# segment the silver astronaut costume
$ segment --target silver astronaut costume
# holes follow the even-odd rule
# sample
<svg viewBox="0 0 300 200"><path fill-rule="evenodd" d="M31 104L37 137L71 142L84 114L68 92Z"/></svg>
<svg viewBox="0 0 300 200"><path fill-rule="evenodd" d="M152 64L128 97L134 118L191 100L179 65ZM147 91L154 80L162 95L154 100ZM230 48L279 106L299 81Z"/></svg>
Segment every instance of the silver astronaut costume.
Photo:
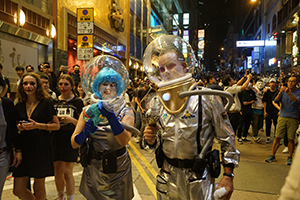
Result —
<svg viewBox="0 0 300 200"><path fill-rule="evenodd" d="M102 167L102 160L92 159L90 165L84 168L80 186L80 192L89 200L109 200L113 199L124 200L129 200L133 198L133 185L132 178L131 161L127 151L122 155L117 158L117 163L118 169L116 173L104 174ZM98 152L102 152L110 150L117 150L122 148L115 138L112 132L109 124L104 121L98 125L98 129L94 134L90 134L89 138L91 147L94 151ZM120 122L122 119L130 109L126 107L126 103L124 99L116 99L113 104L115 113L119 118ZM95 98L91 98L94 102L95 103Z"/></svg>
<svg viewBox="0 0 300 200"><path fill-rule="evenodd" d="M133 186L131 164L131 160L125 146L120 145L116 139L111 129L111 127L107 119L101 115L94 113L93 119L97 119L101 118L101 121L93 121L98 127L94 134L89 134L88 138L90 149L91 162L84 168L79 191L89 200L129 200L133 198ZM120 123L126 114L131 115L131 113L127 113L132 109L126 107L126 103L122 96L128 84L128 73L125 66L119 60L114 57L105 55L101 55L93 58L86 64L81 76L85 92L93 93L90 97L91 101L91 105L84 108L83 114L95 105L97 105L99 101L103 101L108 106L110 111L112 110ZM103 156L105 152L114 152L117 157L116 172L104 172L103 163ZM116 92L115 96L106 96L104 99L105 91L100 89L102 83L114 83ZM124 124L122 126L126 128Z"/></svg>
<svg viewBox="0 0 300 200"><path fill-rule="evenodd" d="M186 109L178 115L170 115L162 105L157 97L151 100L159 102L155 104L158 108L159 112L160 122L164 130L161 136L163 143L163 150L166 156L172 159L177 158L182 160L187 159L193 159L197 154L197 148L196 135L198 127L198 96L191 96L188 102ZM179 168L174 167L165 160L162 169L157 178L157 195L158 199L170 199L211 200L213 199L214 183L214 179L211 178L207 168L205 171L201 180L195 180L196 174L189 169ZM214 134L221 144L221 156L224 152L224 157L222 159L225 164L232 163L238 166L239 153L236 149L234 143L234 135L228 116L224 117L223 114L225 111L221 99L211 95L202 95L202 128L200 134L200 138L201 146L203 146L211 134ZM206 88L202 88L204 91ZM150 105L154 105L152 102Z"/></svg>
<svg viewBox="0 0 300 200"><path fill-rule="evenodd" d="M191 76L187 76L179 78L182 82L170 84L166 88L163 78L157 75L156 69L159 64L158 59L154 57L168 49L172 46L178 51L184 43L179 37L173 36L162 36L151 43L146 49L144 57L144 66L146 66L146 72L149 78L159 86L158 95L151 100L148 114L152 112L159 116L159 121L162 128L161 139L162 149L165 155L169 159L192 160L198 155L197 148L197 131L200 126L198 123L199 96L191 96L184 101L178 97L179 92L196 90L200 89L194 85ZM174 167L165 159L163 165L157 178L157 199L162 200L179 200L213 200L214 184L214 178L210 177L209 168L205 168L202 178L189 168ZM220 141L221 147L221 152L223 164L233 163L237 167L239 159L239 152L235 147L234 133L227 115L225 111L221 100L218 96L210 95L201 95L202 113L202 127L200 133L200 140L201 148L211 138L211 134ZM150 147L144 139L143 142L145 149L156 149L161 140L157 137L155 145ZM147 59L147 53L152 51L157 53L152 53ZM184 60L191 64L192 60ZM177 111L173 112L173 108L177 107ZM205 87L200 90L210 90ZM188 55L191 59L194 55ZM188 44L186 48L191 48ZM183 102L178 104L178 100Z"/></svg>

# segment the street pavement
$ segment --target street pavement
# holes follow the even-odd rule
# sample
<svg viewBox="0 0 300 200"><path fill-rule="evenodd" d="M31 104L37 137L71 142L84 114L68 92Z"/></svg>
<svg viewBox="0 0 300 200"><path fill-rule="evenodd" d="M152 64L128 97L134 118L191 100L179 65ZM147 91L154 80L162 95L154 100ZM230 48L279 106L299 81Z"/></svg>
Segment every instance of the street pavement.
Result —
<svg viewBox="0 0 300 200"><path fill-rule="evenodd" d="M266 137L264 132L259 132L259 136L263 138L263 140L260 144L256 143L238 144L236 141L236 147L241 153L241 157L239 167L235 169L234 186L235 189L232 196L231 200L277 200L279 196L280 190L284 183L284 182L290 168L291 167L286 165L287 154L282 153L284 146L281 145L276 155L277 162L270 163L266 163L265 160L271 153L272 144L266 144L265 141ZM135 195L134 200L155 200L156 198L155 184L156 182L155 178L159 170L156 165L154 152L139 149L139 144L132 140L129 144L128 150L132 160L133 179L135 188ZM76 189L75 194L75 200L81 200L86 199L79 193L79 188L82 172L82 168L80 164L75 164L74 173ZM9 178L5 184L2 197L3 200L16 200L19 199L12 194L13 182L13 178ZM53 200L57 198L54 179L52 176L46 179L47 200ZM214 147L219 149L219 144L215 142ZM218 183L220 178L215 181Z"/></svg>

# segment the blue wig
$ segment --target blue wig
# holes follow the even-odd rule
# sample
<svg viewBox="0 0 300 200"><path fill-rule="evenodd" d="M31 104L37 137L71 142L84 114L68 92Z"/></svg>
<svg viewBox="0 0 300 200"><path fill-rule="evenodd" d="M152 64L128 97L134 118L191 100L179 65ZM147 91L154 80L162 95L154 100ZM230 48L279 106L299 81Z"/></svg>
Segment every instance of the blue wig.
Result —
<svg viewBox="0 0 300 200"><path fill-rule="evenodd" d="M116 83L116 90L117 96L121 95L125 88L125 85L121 76L121 75L111 68L105 67L96 75L96 76L92 85L92 89L98 98L102 99L102 97L99 90L100 85L102 82L109 83Z"/></svg>

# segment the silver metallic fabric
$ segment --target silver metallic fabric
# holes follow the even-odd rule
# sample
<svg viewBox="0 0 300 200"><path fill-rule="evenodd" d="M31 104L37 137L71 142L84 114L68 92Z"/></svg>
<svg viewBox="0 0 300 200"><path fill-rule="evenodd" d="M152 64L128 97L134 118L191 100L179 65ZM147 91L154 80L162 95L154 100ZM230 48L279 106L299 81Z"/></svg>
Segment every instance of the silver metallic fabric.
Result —
<svg viewBox="0 0 300 200"><path fill-rule="evenodd" d="M210 175L206 169L203 174L202 179L198 180L196 174L189 169L181 168L177 168L164 161L164 165L163 165L162 169L157 177L157 186L156 184L157 192L157 199L160 200L213 200L214 183L214 179L210 177Z"/></svg>
<svg viewBox="0 0 300 200"><path fill-rule="evenodd" d="M117 164L118 168L116 173L104 174L102 166L102 160L92 159L90 164L84 169L80 186L80 192L89 200L129 200L133 198L133 186L131 165L131 161L127 150L125 153L117 158ZM107 150L117 150L123 147L117 142L111 131L110 125L103 125L99 124L98 129L94 134L90 134L89 138L91 147L95 151L99 152L103 152ZM124 106L122 108L116 107L115 113L120 112L118 116L122 119L122 117L131 109Z"/></svg>
<svg viewBox="0 0 300 200"><path fill-rule="evenodd" d="M159 108L160 123L161 123L163 130L161 137L163 141L163 150L165 155L172 159L194 159L197 154L197 142L196 138L198 126L198 96L191 96L185 110L181 113L177 115L170 115L159 102L158 98L154 97L152 100L157 102L151 104L158 106L155 109ZM224 164L232 163L236 166L238 166L240 152L235 147L234 132L232 129L229 119L225 111L221 100L218 96L208 95L202 95L202 128L200 134L200 142L202 147L208 139L211 134L214 134L216 139L220 140L222 160ZM163 177L167 176L166 185L164 187L166 191L166 195L158 191L158 199L191 199L209 200L213 199L213 181L207 171L204 174L205 179L196 180L192 179L196 175L189 169L177 168L170 165L165 160L163 168L159 175ZM151 148L143 141L147 150ZM157 185L158 189L160 185L159 178L158 176ZM168 177L164 171L166 171L170 173ZM202 90L209 90L206 88L202 88Z"/></svg>

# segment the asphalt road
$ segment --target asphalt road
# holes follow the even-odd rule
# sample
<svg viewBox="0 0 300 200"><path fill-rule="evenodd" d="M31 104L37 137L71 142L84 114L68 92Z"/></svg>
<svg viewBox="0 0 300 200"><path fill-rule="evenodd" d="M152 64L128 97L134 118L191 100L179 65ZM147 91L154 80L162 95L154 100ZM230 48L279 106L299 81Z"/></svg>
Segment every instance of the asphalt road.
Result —
<svg viewBox="0 0 300 200"><path fill-rule="evenodd" d="M237 149L241 152L241 158L239 167L235 169L234 186L235 189L231 199L234 200L274 200L278 199L279 194L289 170L290 167L286 165L287 154L282 153L284 146L281 145L276 155L277 162L271 163L266 163L265 160L271 153L272 144L265 144L265 133L260 131L259 135L264 139L261 143L243 144L241 145L237 143L236 144ZM135 196L134 200L152 200L156 199L155 185L156 181L155 178L159 170L157 168L154 156L154 152L150 152L140 149L138 143L136 143L132 140L129 144L128 150L132 160L133 179L135 188ZM76 185L75 199L78 200L85 199L78 191L81 179L82 172L82 168L80 164L76 164L74 168L75 185ZM13 182L13 178L9 178L5 184L2 197L3 200L16 200L19 199L12 194ZM53 200L57 198L54 180L53 176L46 179L47 200ZM219 149L219 144L215 142L214 147ZM220 180L217 178L216 183Z"/></svg>

